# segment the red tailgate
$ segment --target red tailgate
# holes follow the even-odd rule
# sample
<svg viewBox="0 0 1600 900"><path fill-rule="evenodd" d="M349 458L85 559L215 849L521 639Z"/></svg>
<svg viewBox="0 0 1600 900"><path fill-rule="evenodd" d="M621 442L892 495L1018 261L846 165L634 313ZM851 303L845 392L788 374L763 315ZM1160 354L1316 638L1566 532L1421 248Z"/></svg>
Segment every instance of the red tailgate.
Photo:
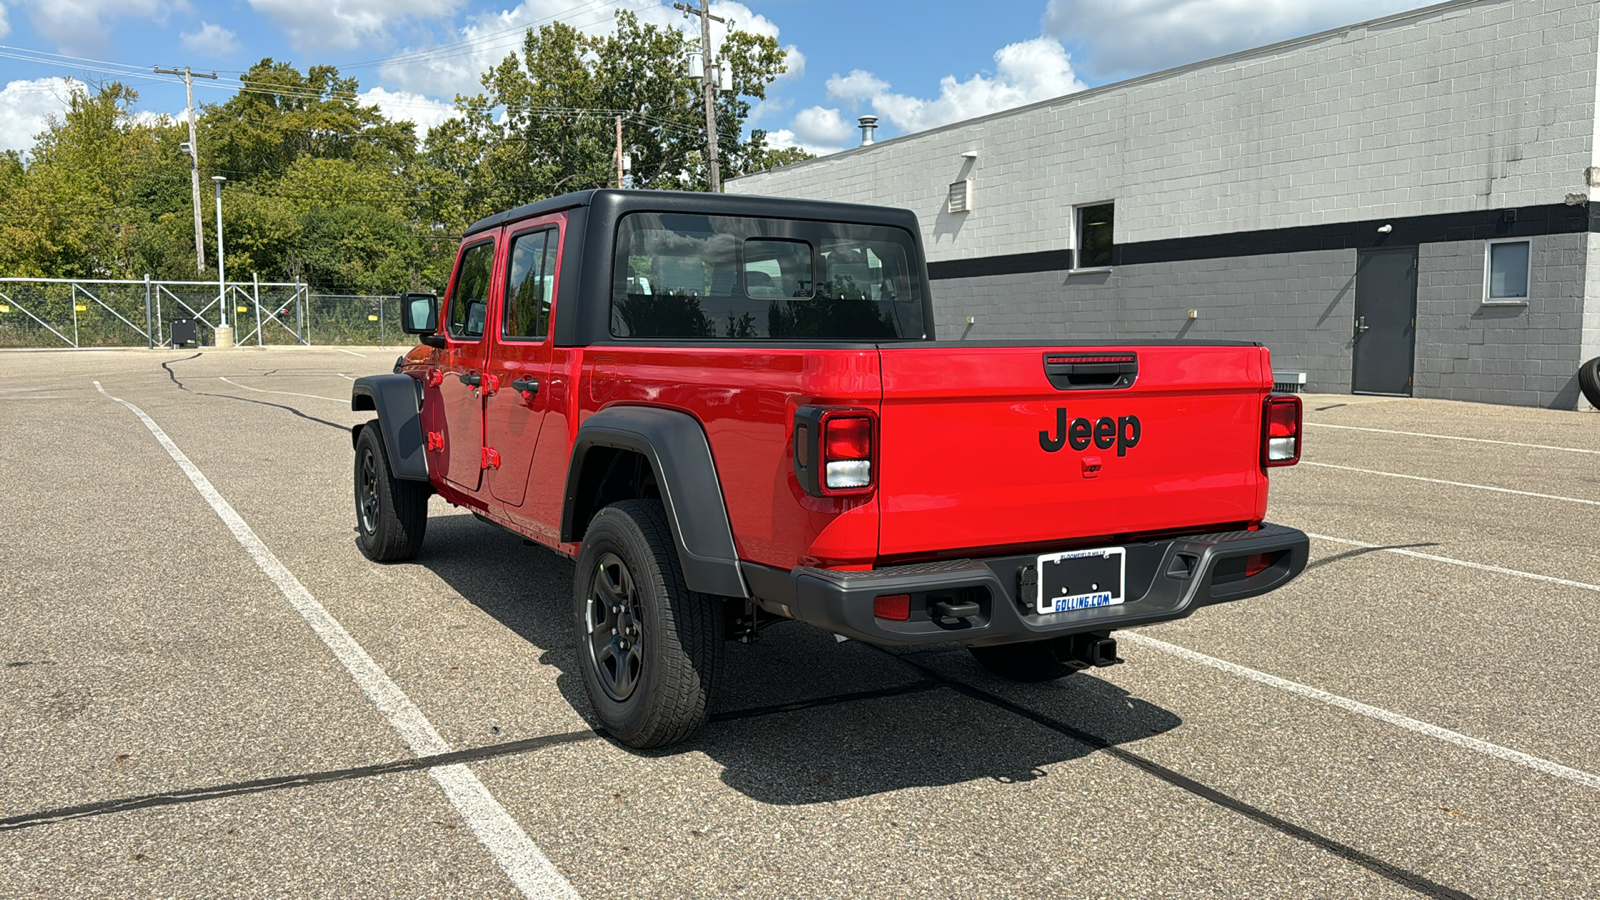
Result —
<svg viewBox="0 0 1600 900"><path fill-rule="evenodd" d="M898 347L881 348L883 388L879 484L881 509L880 556L892 558L987 548L1057 544L1080 539L1259 521L1265 512L1265 478L1259 465L1262 401L1271 388L1267 350L1253 346L1159 346L1030 348ZM1079 383L1097 384L1097 372L1111 371L1131 357L1138 373L1120 377L1129 387L1058 388L1046 373L1047 356L1059 384L1068 385L1065 369L1092 373Z"/></svg>

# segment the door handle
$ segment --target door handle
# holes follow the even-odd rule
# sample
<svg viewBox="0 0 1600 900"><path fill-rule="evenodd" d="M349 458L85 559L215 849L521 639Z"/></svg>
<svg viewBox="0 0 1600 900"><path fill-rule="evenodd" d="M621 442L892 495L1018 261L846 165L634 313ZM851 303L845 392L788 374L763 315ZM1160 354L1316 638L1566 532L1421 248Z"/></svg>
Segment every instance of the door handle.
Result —
<svg viewBox="0 0 1600 900"><path fill-rule="evenodd" d="M538 393L540 389L540 382L536 379L516 379L511 384L512 389L528 395L534 395Z"/></svg>
<svg viewBox="0 0 1600 900"><path fill-rule="evenodd" d="M1355 330L1356 334L1358 335L1369 330L1369 326L1366 325L1364 316L1359 316L1356 321Z"/></svg>
<svg viewBox="0 0 1600 900"><path fill-rule="evenodd" d="M458 376L459 381L463 384L474 387L481 385L482 381L481 373L472 372Z"/></svg>

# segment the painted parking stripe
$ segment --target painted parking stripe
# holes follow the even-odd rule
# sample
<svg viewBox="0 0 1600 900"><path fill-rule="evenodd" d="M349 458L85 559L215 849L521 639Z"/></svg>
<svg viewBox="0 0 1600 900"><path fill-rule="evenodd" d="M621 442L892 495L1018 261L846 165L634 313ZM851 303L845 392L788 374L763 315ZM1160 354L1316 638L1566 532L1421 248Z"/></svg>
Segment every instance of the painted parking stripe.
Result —
<svg viewBox="0 0 1600 900"><path fill-rule="evenodd" d="M357 353L357 352L341 348L334 348L341 352L354 356L365 358L365 354Z"/></svg>
<svg viewBox="0 0 1600 900"><path fill-rule="evenodd" d="M1558 446L1487 439L1460 436L1412 432L1312 422L1304 422L1306 426L1324 428L1436 439L1497 445L1583 454L1600 455L1600 450L1574 448Z"/></svg>
<svg viewBox="0 0 1600 900"><path fill-rule="evenodd" d="M134 413L176 463L254 561L314 631L414 753L421 756L452 752L451 748L417 706L264 543L206 477L151 418L131 402L112 396L95 380L96 390ZM576 892L465 763L430 768L433 778L506 875L526 898L578 898Z"/></svg>
<svg viewBox="0 0 1600 900"><path fill-rule="evenodd" d="M1309 461L1302 459L1298 465L1330 469L1458 487L1543 499L1595 506L1600 506L1600 501L1594 500L1510 489L1506 488L1445 480L1405 474L1323 463Z"/></svg>
<svg viewBox="0 0 1600 900"><path fill-rule="evenodd" d="M1314 539L1374 550L1498 574L1511 576L1585 590L1600 592L1600 585L1582 582L1481 563L1424 553L1409 549L1386 546L1347 539L1320 535L1308 532L1308 536Z"/></svg>
<svg viewBox="0 0 1600 900"><path fill-rule="evenodd" d="M226 377L219 377L220 380L233 386L250 391L261 393L301 397L324 400L342 404L346 404L351 401L347 398L332 398L319 395L313 395L301 393L282 391L262 389L241 384Z"/></svg>
<svg viewBox="0 0 1600 900"><path fill-rule="evenodd" d="M1277 689L1373 719L1560 779L1594 789L1600 789L1600 776L1570 767L1373 706L1204 654L1136 632L1123 631L1118 634L1120 639L1172 655Z"/></svg>

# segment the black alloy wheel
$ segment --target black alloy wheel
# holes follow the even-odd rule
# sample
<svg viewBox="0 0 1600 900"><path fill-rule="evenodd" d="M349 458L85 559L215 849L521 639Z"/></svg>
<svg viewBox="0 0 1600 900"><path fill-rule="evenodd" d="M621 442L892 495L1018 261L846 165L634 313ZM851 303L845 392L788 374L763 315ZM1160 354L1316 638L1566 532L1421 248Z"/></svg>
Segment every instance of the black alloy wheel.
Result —
<svg viewBox="0 0 1600 900"><path fill-rule="evenodd" d="M576 653L585 691L600 727L617 741L634 748L661 747L687 739L704 724L723 662L725 625L723 599L688 590L673 533L660 500L634 499L610 504L593 517L583 538L574 573L573 622Z"/></svg>
<svg viewBox="0 0 1600 900"><path fill-rule="evenodd" d="M588 635L589 661L606 695L617 702L627 701L638 686L645 664L641 617L633 577L625 562L614 553L607 552L599 558L591 584L585 619Z"/></svg>
<svg viewBox="0 0 1600 900"><path fill-rule="evenodd" d="M374 450L370 445L365 445L359 451L357 465L356 501L360 528L362 532L369 534L376 532L381 506L378 490L377 462Z"/></svg>
<svg viewBox="0 0 1600 900"><path fill-rule="evenodd" d="M432 489L428 483L395 478L389 466L377 420L361 427L356 437L353 486L357 525L357 546L368 559L379 562L395 562L413 558L419 550L426 530L427 504Z"/></svg>

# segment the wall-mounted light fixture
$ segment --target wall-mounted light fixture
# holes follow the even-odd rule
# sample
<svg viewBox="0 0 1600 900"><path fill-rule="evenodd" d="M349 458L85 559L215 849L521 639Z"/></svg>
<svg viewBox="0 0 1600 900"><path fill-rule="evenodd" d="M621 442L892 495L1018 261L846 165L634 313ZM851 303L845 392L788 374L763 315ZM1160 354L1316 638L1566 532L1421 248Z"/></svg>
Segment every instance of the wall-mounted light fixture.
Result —
<svg viewBox="0 0 1600 900"><path fill-rule="evenodd" d="M1386 235L1392 233L1393 229L1392 224L1384 224L1377 229L1378 233Z"/></svg>
<svg viewBox="0 0 1600 900"><path fill-rule="evenodd" d="M979 155L977 150L967 150L960 154L963 159L975 160Z"/></svg>

